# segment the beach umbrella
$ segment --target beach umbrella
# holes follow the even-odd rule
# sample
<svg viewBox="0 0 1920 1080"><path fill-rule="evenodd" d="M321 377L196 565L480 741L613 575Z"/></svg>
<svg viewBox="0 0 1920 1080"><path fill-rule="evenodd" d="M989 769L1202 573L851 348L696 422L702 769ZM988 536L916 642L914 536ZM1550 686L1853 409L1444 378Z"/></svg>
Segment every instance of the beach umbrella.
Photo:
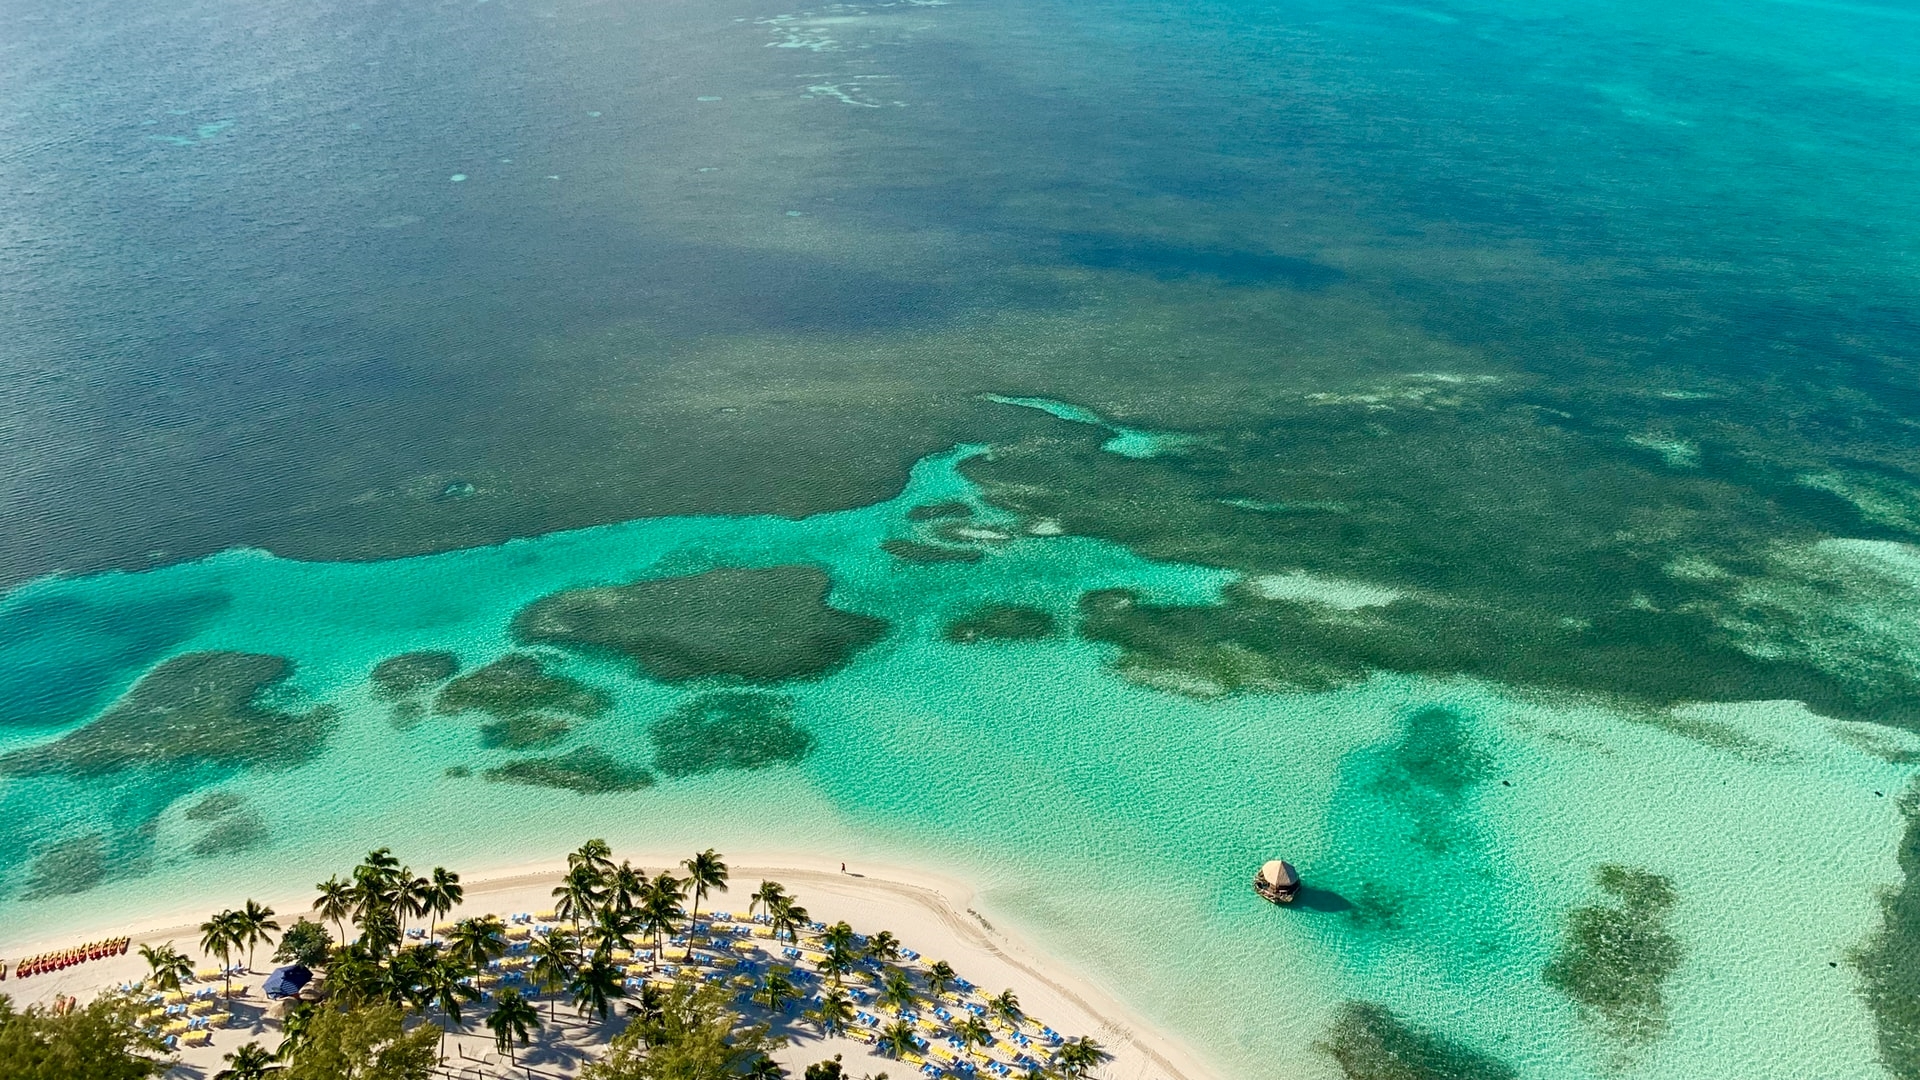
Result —
<svg viewBox="0 0 1920 1080"><path fill-rule="evenodd" d="M313 973L304 966L295 964L281 967L274 970L264 982L263 991L268 998L276 1000L295 996L313 979Z"/></svg>

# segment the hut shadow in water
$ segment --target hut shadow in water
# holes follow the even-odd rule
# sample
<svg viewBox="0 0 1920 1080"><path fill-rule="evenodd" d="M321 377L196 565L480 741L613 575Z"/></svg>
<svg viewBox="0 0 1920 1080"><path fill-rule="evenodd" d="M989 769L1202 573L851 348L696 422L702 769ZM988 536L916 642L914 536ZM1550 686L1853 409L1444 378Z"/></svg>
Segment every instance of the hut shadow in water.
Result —
<svg viewBox="0 0 1920 1080"><path fill-rule="evenodd" d="M1337 892L1329 889L1303 885L1290 907L1321 913L1343 913L1355 910L1356 905Z"/></svg>

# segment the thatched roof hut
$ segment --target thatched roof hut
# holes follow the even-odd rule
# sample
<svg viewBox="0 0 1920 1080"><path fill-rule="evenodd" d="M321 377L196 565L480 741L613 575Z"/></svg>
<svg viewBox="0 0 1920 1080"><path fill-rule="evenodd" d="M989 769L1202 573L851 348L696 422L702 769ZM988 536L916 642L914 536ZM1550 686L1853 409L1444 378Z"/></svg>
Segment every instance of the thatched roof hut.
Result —
<svg viewBox="0 0 1920 1080"><path fill-rule="evenodd" d="M1275 859L1264 864L1254 879L1254 887L1261 896L1275 903L1290 903L1300 889L1300 879L1294 868L1286 860Z"/></svg>

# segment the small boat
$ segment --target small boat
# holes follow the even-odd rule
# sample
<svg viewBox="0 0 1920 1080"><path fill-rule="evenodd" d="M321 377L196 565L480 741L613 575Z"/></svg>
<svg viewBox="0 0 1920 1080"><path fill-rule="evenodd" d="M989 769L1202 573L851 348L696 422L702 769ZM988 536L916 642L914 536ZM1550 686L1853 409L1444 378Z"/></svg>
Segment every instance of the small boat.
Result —
<svg viewBox="0 0 1920 1080"><path fill-rule="evenodd" d="M1293 867L1284 860L1275 859L1264 864L1254 879L1254 889L1262 897L1275 904L1288 904L1294 900L1301 887L1299 876Z"/></svg>

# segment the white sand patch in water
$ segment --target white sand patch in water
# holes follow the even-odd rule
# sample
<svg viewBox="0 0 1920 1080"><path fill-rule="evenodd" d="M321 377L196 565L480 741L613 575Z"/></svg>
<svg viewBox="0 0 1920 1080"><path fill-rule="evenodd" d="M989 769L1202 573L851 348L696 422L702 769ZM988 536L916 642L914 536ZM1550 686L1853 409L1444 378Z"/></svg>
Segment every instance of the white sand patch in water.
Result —
<svg viewBox="0 0 1920 1080"><path fill-rule="evenodd" d="M1348 611L1391 604L1406 595L1399 590L1358 581L1322 577L1301 571L1264 575L1249 578L1247 583L1254 593L1264 599L1307 602L1339 610Z"/></svg>
<svg viewBox="0 0 1920 1080"><path fill-rule="evenodd" d="M1647 435L1632 435L1625 439L1630 444L1659 454L1665 464L1673 468L1696 468L1699 464L1699 450L1696 444L1686 440Z"/></svg>

